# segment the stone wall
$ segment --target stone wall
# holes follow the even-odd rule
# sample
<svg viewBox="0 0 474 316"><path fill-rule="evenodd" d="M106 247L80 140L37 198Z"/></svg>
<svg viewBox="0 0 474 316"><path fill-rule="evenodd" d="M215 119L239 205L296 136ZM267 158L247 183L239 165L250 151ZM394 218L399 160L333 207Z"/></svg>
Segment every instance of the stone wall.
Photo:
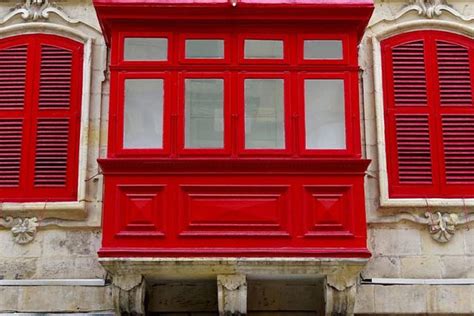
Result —
<svg viewBox="0 0 474 316"><path fill-rule="evenodd" d="M84 89L81 130L80 161L81 168L79 201L74 203L29 203L25 204L7 203L0 204L0 280L81 279L104 280L107 273L97 261L97 252L101 243L101 235L102 181L96 160L100 156L105 156L108 97L108 84L106 77L107 51L91 1L55 1L54 3L43 0L28 7L26 3L31 1L7 1L0 2L0 38L19 34L39 32L60 35L84 42L85 52L84 75ZM113 310L110 286L55 285L57 286L0 286L0 312L74 312L107 311ZM30 225L24 226L26 239L22 241L9 230L26 220L30 220ZM34 12L45 13L37 18L33 17Z"/></svg>
<svg viewBox="0 0 474 316"><path fill-rule="evenodd" d="M364 279L382 278L421 279L459 279L474 278L474 227L473 218L474 204L472 200L459 201L452 203L430 200L387 201L383 194L386 189L380 186L386 176L379 159L383 144L383 131L377 128L377 121L384 119L377 110L381 94L381 82L376 80L381 65L376 63L378 59L376 45L380 39L407 31L430 29L444 30L466 35L472 37L474 28L474 3L467 1L448 0L448 7L445 1L392 1L376 1L376 8L361 44L359 58L362 70L362 83L363 106L361 111L364 149L367 157L372 160L366 180L366 203L368 227L368 246L373 256L360 276ZM399 313L404 314L427 313L474 313L473 296L473 285L384 285L360 284L356 304L356 313ZM435 240L428 230L432 221L425 216L426 212L448 214L457 213L459 223L451 240L444 243Z"/></svg>

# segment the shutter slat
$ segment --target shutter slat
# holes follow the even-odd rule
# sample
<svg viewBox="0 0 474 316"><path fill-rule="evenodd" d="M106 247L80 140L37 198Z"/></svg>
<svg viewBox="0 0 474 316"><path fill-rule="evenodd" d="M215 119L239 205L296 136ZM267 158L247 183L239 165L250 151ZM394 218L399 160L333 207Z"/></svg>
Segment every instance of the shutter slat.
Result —
<svg viewBox="0 0 474 316"><path fill-rule="evenodd" d="M37 139L35 165L35 186L66 186L68 154L69 118L43 118L38 120L37 135Z"/></svg>
<svg viewBox="0 0 474 316"><path fill-rule="evenodd" d="M440 98L441 106L472 106L472 97L470 71L469 53L468 49L457 44L440 41L436 42L437 49Z"/></svg>
<svg viewBox="0 0 474 316"><path fill-rule="evenodd" d="M402 184L420 184L432 182L432 168L429 130L428 115L424 114L397 114L395 118L398 159L398 170L399 182Z"/></svg>
<svg viewBox="0 0 474 316"><path fill-rule="evenodd" d="M443 145L444 145L445 162L446 182L448 183L474 183L474 114L463 114L449 115L447 114L442 116Z"/></svg>
<svg viewBox="0 0 474 316"><path fill-rule="evenodd" d="M20 178L20 170L22 146L23 120L21 119L2 119L0 122L0 186L19 186Z"/></svg>
<svg viewBox="0 0 474 316"><path fill-rule="evenodd" d="M71 79L72 59L73 57L72 52L64 49L46 45L42 45L41 50L41 67L40 86L39 107L40 109L49 108L69 108L71 95Z"/></svg>
<svg viewBox="0 0 474 316"><path fill-rule="evenodd" d="M24 108L25 89L27 54L28 49L26 45L22 45L20 46L12 47L0 50L0 110L5 109L13 109L20 110Z"/></svg>
<svg viewBox="0 0 474 316"><path fill-rule="evenodd" d="M397 46L392 49L393 76L395 105L398 106L426 106L427 102L426 87L425 62L424 57L424 45L423 41L417 41L415 42L407 43Z"/></svg>

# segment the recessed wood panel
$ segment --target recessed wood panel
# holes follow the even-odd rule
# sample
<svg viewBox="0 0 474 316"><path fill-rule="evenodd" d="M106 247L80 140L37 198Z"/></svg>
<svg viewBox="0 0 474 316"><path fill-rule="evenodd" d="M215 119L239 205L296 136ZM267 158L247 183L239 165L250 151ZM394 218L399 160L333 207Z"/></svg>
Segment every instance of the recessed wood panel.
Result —
<svg viewBox="0 0 474 316"><path fill-rule="evenodd" d="M139 236L143 235L150 236L164 236L163 231L164 217L163 219L164 209L163 192L165 185L118 185L118 195L116 209L119 215L117 217L117 236Z"/></svg>
<svg viewBox="0 0 474 316"><path fill-rule="evenodd" d="M181 236L219 236L240 235L244 236L257 235L273 236L278 235L287 235L286 228L289 213L288 186L243 186L221 185L212 186L200 185L183 185L181 188L182 196L180 200L181 206L180 210L182 223L182 229Z"/></svg>
<svg viewBox="0 0 474 316"><path fill-rule="evenodd" d="M336 235L343 235L352 236L352 220L351 216L352 210L352 186L304 186L304 209L305 237L313 236Z"/></svg>

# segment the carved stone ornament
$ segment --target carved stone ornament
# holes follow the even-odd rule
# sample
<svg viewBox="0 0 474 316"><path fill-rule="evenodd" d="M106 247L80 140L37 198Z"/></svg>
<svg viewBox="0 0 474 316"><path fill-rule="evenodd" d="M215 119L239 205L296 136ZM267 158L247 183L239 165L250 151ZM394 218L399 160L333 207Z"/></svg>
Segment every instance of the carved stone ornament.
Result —
<svg viewBox="0 0 474 316"><path fill-rule="evenodd" d="M448 4L447 0L408 0L408 4L401 9L395 16L391 21L396 20L408 12L412 11L416 11L419 16L423 16L429 19L435 18L440 16L444 10L459 18L465 21L469 21L471 18L463 16L463 15L450 5Z"/></svg>
<svg viewBox="0 0 474 316"><path fill-rule="evenodd" d="M41 21L48 20L51 13L57 14L59 16L64 20L70 23L79 23L79 21L71 18L60 8L53 3L48 0L24 0L23 3L14 8L4 17L0 21L0 25L5 23L17 15L20 15L23 20L28 21Z"/></svg>
<svg viewBox="0 0 474 316"><path fill-rule="evenodd" d="M443 213L439 212L433 213L428 212L424 214L428 219L428 227L432 238L436 241L441 243L445 243L449 241L455 234L456 226L458 223L458 215L453 213Z"/></svg>
<svg viewBox="0 0 474 316"><path fill-rule="evenodd" d="M25 0L25 4L23 6L24 11L22 15L22 18L26 20L31 20L35 21L41 19L46 19L48 18L48 14L45 10L49 5L49 1L47 0Z"/></svg>
<svg viewBox="0 0 474 316"><path fill-rule="evenodd" d="M10 228L13 236L14 241L19 244L26 244L34 240L37 231L38 223L36 217L28 218L20 218L6 217L3 221L3 226Z"/></svg>

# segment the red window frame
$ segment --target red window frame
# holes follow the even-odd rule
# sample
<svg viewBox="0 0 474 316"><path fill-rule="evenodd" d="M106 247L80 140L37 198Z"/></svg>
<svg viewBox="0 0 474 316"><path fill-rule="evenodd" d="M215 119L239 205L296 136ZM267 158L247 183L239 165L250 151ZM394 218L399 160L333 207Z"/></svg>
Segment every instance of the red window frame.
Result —
<svg viewBox="0 0 474 316"><path fill-rule="evenodd" d="M440 31L414 31L389 38L381 42L384 101L386 150L389 193L390 198L466 198L474 196L474 181L449 182L446 177L446 161L447 157L445 153L450 144L448 142L444 143L444 130L442 119L451 115L465 115L474 117L474 104L466 105L442 105L440 99L440 91L439 62L437 48L437 42L445 42L464 47L468 52L468 67L470 71L470 83L471 100L474 100L474 78L472 74L474 70L474 41L466 36ZM426 118L427 122L425 129L429 134L429 139L426 140L424 150L429 150L431 161L431 182L427 181L404 183L400 180L399 171L400 166L397 140L396 117L398 116ZM422 41L424 46L423 56L417 56L424 60L424 65L426 85L426 105L417 104L395 105L394 74L394 67L392 55L392 48L411 43ZM474 161L466 166L465 172L472 175L474 167ZM470 137L474 140L474 136L466 134L463 138ZM473 150L466 147L466 151Z"/></svg>
<svg viewBox="0 0 474 316"><path fill-rule="evenodd" d="M309 156L318 157L361 158L360 135L357 116L358 111L358 82L357 51L349 49L353 37L344 35L335 27L333 34L323 30L319 33L301 33L301 27L283 23L271 28L250 23L240 27L223 25L219 22L218 26L204 25L200 28L199 33L193 32L193 25L182 24L178 26L160 25L158 32L152 32L136 27L124 26L117 27L112 31L111 90L110 110L111 116L109 131L109 157L166 157L170 158L187 157L203 158L208 157L249 158L253 157L284 158ZM164 142L169 143L169 150L158 151L124 150L120 147L122 143L121 114L123 110L123 89L122 76L137 73L146 73L165 72L169 74L167 111L169 111L169 124ZM300 127L305 114L302 112L301 77L307 74L312 74L326 78L338 77L344 79L346 127L346 149L324 150L306 150L301 139L304 132ZM225 116L224 149L184 149L184 77L200 78L225 78ZM285 110L285 149L244 149L244 95L243 78L282 78L285 82L284 90ZM168 37L168 61L123 61L123 42L125 37ZM339 60L302 61L303 39L335 39L343 41L343 58ZM185 39L223 39L225 55L223 59L185 59ZM284 59L244 59L244 39L283 40Z"/></svg>
<svg viewBox="0 0 474 316"><path fill-rule="evenodd" d="M27 34L0 39L0 50L23 45L27 46L26 75L24 85L24 103L22 109L14 110L6 108L0 109L0 120L17 119L23 119L23 127L21 139L20 175L19 186L0 186L0 201L5 202L75 201L77 199L80 125L81 118L83 53L83 44L70 39L54 35L38 34ZM67 146L67 152L58 154L68 156L65 164L64 185L46 181L42 181L42 184L36 184L36 160L37 150L41 150L44 160L44 150L57 150L57 142L52 145L47 140L48 135L42 137L42 149L37 149L37 140L41 137L37 134L39 120L51 121L55 119L63 119L63 123L68 122ZM61 87L54 91L47 87L54 83L62 85L62 74L54 73L55 78L51 76L51 69L42 71L42 60L43 46L69 52L71 57L69 96L69 107L40 107L41 102L40 93L44 93L49 99L57 97L62 92ZM49 169L50 176L55 177L53 162L48 161L49 165L43 167ZM49 125L48 127L49 132L45 130L41 133L48 133L53 129L58 129L62 127ZM43 83L42 74L50 74L43 78L48 84ZM59 66L61 63L61 55L57 58ZM49 67L51 67L51 57L49 57Z"/></svg>

